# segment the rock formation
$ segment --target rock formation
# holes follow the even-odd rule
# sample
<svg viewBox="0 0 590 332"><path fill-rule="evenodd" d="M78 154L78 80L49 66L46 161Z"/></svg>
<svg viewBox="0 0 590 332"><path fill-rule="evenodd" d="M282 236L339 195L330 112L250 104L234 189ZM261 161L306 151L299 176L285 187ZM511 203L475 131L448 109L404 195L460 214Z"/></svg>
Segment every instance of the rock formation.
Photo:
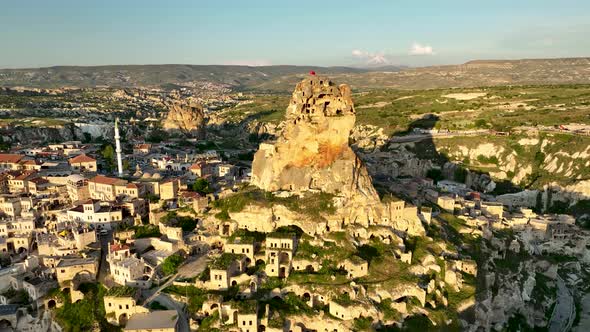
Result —
<svg viewBox="0 0 590 332"><path fill-rule="evenodd" d="M297 84L286 112L285 126L275 143L262 143L254 158L252 168L252 184L268 191L284 190L299 194L309 191L321 191L335 195L337 211L337 219L344 223L357 223L365 225L393 220L390 207L382 204L365 166L349 145L349 137L355 123L355 111L349 86L345 85L336 86L327 78L312 76ZM416 228L413 221L411 227L419 233L423 229L418 221Z"/></svg>
<svg viewBox="0 0 590 332"><path fill-rule="evenodd" d="M349 86L343 85L336 87L329 80L315 77L299 82L296 88L286 114L286 126L275 144L262 144L254 158L252 183L268 191L287 190L298 192L303 190L316 189L331 193L340 193L346 196L361 194L372 200L378 199L366 170L348 144L348 139L355 122L355 114Z"/></svg>
<svg viewBox="0 0 590 332"><path fill-rule="evenodd" d="M202 106L192 101L183 102L176 100L166 103L168 110L168 114L163 123L163 129L170 131L178 131L188 137L203 138L205 134L204 113Z"/></svg>

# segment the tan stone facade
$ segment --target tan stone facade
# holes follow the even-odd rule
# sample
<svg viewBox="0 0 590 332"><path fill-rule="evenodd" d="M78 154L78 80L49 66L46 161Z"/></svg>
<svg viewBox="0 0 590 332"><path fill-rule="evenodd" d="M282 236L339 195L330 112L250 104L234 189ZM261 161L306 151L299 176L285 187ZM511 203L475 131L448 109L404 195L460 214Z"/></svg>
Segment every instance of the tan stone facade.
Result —
<svg viewBox="0 0 590 332"><path fill-rule="evenodd" d="M150 311L147 308L137 305L136 301L133 297L115 296L104 296L104 307L107 318L109 321L118 325L120 324L124 325L128 320L132 316L139 313L146 313Z"/></svg>

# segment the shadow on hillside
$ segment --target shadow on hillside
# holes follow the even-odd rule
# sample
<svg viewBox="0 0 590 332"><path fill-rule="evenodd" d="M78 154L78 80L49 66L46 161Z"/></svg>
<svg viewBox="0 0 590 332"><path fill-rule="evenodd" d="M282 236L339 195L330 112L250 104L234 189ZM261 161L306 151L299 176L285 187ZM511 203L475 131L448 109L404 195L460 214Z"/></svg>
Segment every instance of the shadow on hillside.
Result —
<svg viewBox="0 0 590 332"><path fill-rule="evenodd" d="M501 181L493 180L495 187L492 191L490 185L492 179L489 173L474 169L467 164L449 159L447 155L438 150L435 140L438 135L435 128L440 119L435 115L414 120L409 126L407 130L395 132L389 136L387 145L394 143L414 143L406 147L422 164L431 161L435 167L421 175L432 179L436 182L446 179L466 184L470 188L477 191L496 195L519 192L525 189L515 185L508 180ZM226 122L220 125L208 125L207 130L208 140L215 140L220 147L246 151L249 152L240 155L237 161L250 163L261 142L276 140L274 129L275 125L264 122L259 122L255 126L252 124L276 112L274 109L250 114L237 123ZM380 190L393 180L393 174L378 171L388 169L377 167L371 171L375 187ZM410 166L405 166L406 172L399 172L398 177L411 177ZM359 153L367 155L373 152L355 148Z"/></svg>
<svg viewBox="0 0 590 332"><path fill-rule="evenodd" d="M262 118L275 112L274 110L268 110L266 111L258 112L247 116L240 121L235 123L225 122L220 125L214 125L208 124L207 131L208 136L216 136L232 140L234 144L241 143L241 147L250 148L258 148L258 144L261 142L276 139L275 135L262 132L259 130L255 133L249 128L252 123ZM257 129L263 126L268 126L268 124L260 122ZM244 142L243 137L248 140Z"/></svg>
<svg viewBox="0 0 590 332"><path fill-rule="evenodd" d="M229 153L225 155L227 161L239 167L239 173L245 172L251 165L255 152L258 150L260 143L267 141L275 141L276 137L273 132L274 125L259 121L256 125L252 124L267 116L277 111L273 110L264 111L250 114L238 122L228 122L213 125L209 123L206 128L206 137L207 145L213 148L222 149Z"/></svg>
<svg viewBox="0 0 590 332"><path fill-rule="evenodd" d="M440 118L434 115L426 118L419 119L411 123L407 130L395 132L389 137L388 142L382 148L382 152L391 144L407 144L406 149L414 154L419 161L405 161L406 163L414 162L413 168L422 168L424 163L431 161L434 167L425 173L420 175L433 179L436 183L442 180L450 180L466 184L468 188L480 192L497 195L521 191L525 189L515 185L508 180L499 181L492 179L489 173L472 168L467 164L450 159L447 155L438 149L435 140L438 135L444 137L445 133L438 133L435 127ZM381 188L389 181L393 179L392 174L385 174L377 172L373 176L376 187ZM407 178L415 176L416 170L407 165L402 165L398 178ZM375 167L376 171L382 169L387 170L387 168ZM371 152L358 149L363 153L371 153Z"/></svg>

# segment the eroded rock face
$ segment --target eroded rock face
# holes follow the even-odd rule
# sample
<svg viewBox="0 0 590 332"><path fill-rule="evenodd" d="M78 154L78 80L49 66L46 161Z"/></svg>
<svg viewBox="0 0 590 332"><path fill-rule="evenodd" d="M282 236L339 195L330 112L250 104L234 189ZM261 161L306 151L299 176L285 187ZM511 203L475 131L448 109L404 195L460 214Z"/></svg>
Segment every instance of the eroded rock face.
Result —
<svg viewBox="0 0 590 332"><path fill-rule="evenodd" d="M169 111L167 116L163 123L163 129L171 131L178 131L189 137L204 138L205 134L204 111L201 105L192 101L183 102L176 100L166 103Z"/></svg>
<svg viewBox="0 0 590 332"><path fill-rule="evenodd" d="M253 184L267 191L286 190L294 192L301 192L309 190L319 190L346 198L348 202L371 203L378 202L379 198L371 182L371 178L362 162L349 146L349 137L355 122L355 112L350 89L347 85L336 86L326 78L314 76L298 83L286 112L285 128L274 144L263 143L254 157L252 179Z"/></svg>
<svg viewBox="0 0 590 332"><path fill-rule="evenodd" d="M321 214L327 223L312 221L310 225L303 224L301 228L310 234L319 234L339 229L347 225L354 224L366 227L373 225L388 225L399 231L414 235L424 234L424 229L418 216L416 207L408 207L402 202L382 202L374 187L366 166L350 147L349 138L355 123L355 111L351 96L351 89L346 85L336 86L326 78L313 76L299 83L296 87L286 113L283 129L274 143L263 143L254 156L251 184L269 192L286 191L303 197L310 192L332 193L335 212ZM274 220L291 223L300 217L279 214L281 210L276 208Z"/></svg>

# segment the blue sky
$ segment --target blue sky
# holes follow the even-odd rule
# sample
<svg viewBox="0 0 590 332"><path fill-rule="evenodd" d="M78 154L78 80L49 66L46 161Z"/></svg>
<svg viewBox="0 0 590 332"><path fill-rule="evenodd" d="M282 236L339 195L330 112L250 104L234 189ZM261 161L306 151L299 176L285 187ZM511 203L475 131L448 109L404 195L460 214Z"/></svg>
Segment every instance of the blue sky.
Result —
<svg viewBox="0 0 590 332"><path fill-rule="evenodd" d="M455 1L451 0L377 1L238 0L192 1L110 0L92 1L38 0L0 0L0 68L10 68L67 65L142 64L178 63L189 64L249 64L346 65L387 64L422 65L458 63L474 59L500 59L590 56L590 0L529 0Z"/></svg>

